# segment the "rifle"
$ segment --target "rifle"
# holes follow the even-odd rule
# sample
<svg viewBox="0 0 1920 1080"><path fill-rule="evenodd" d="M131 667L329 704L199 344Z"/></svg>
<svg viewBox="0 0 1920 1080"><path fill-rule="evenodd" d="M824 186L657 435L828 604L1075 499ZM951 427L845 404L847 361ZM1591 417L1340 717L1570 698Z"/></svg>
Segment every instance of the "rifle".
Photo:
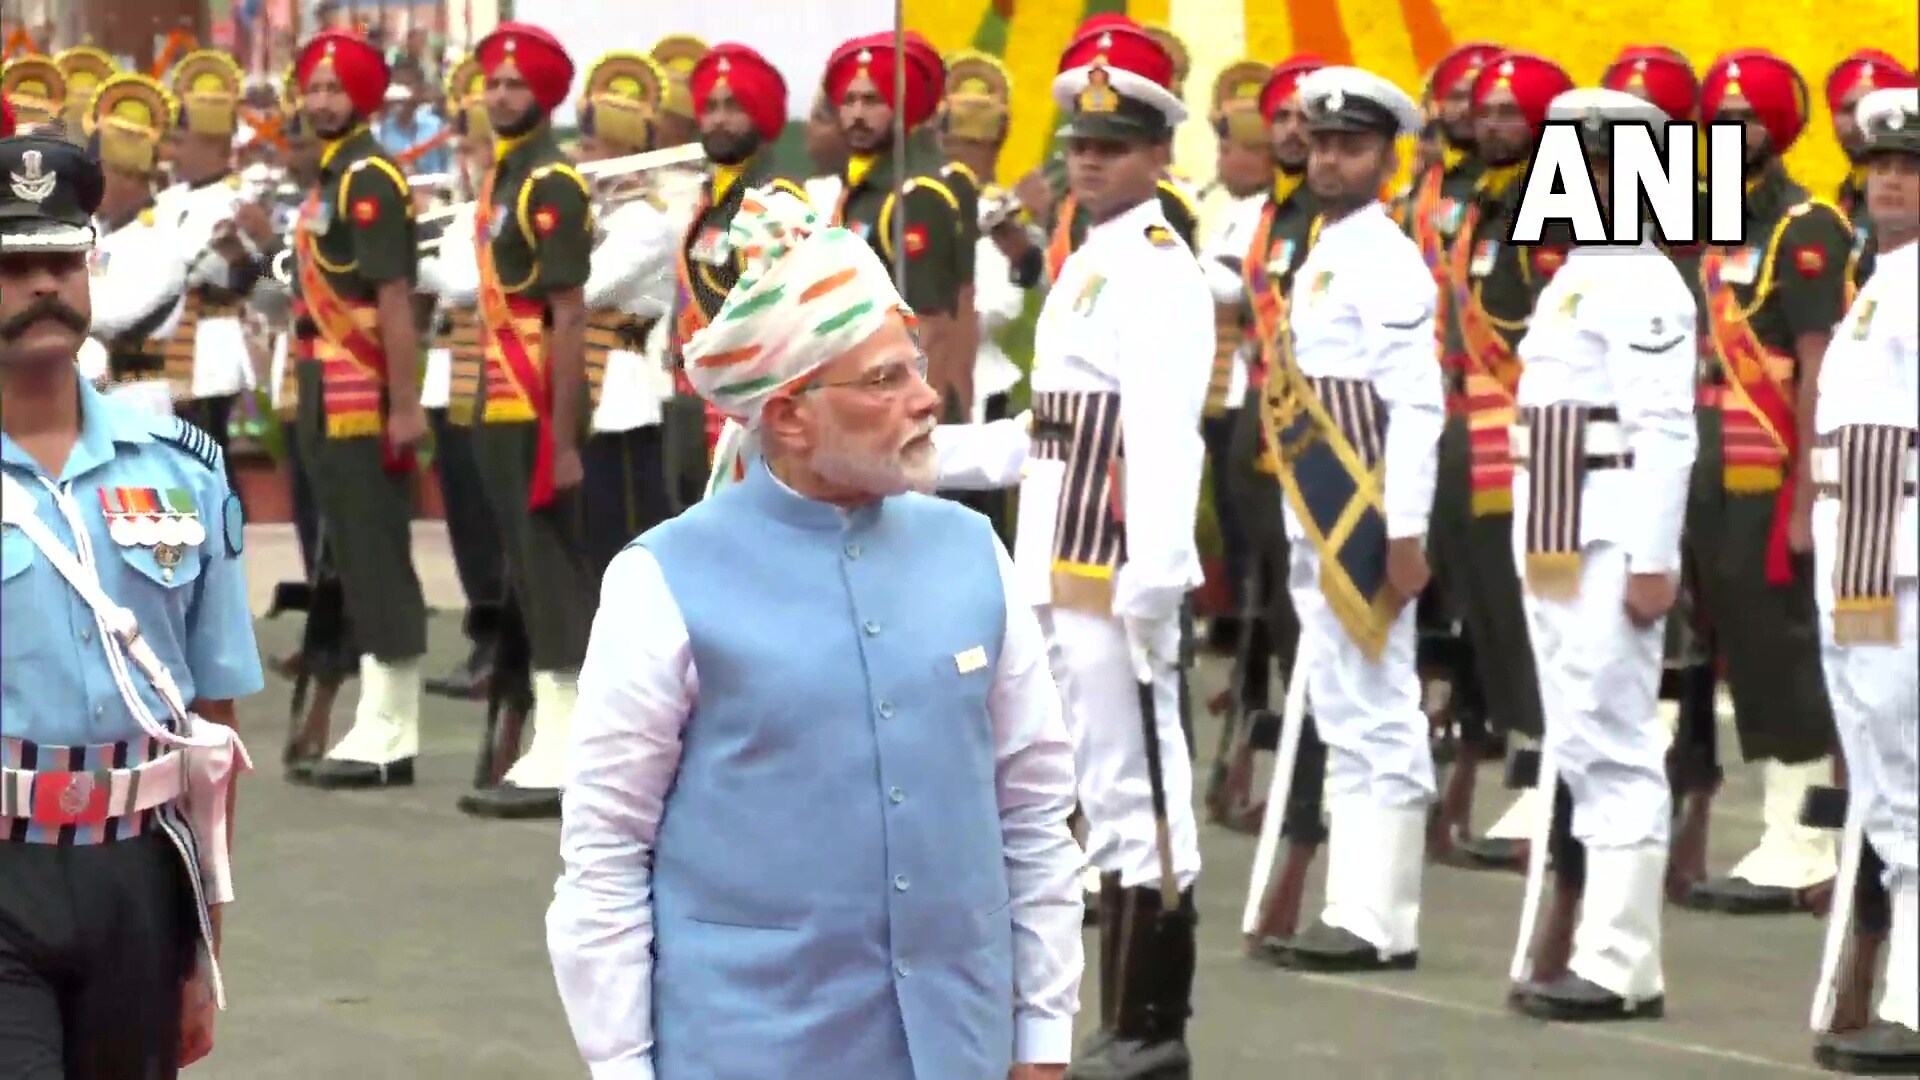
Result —
<svg viewBox="0 0 1920 1080"><path fill-rule="evenodd" d="M305 611L300 650L301 661L293 675L293 691L290 704L288 730L282 756L283 764L296 771L319 757L310 749L315 733L305 708L315 670L323 666L322 656L336 649L344 637L347 621L342 587L333 567L327 529L321 525L308 578L302 582L277 582L267 617L286 611ZM325 743L327 711L316 709L322 720L318 734L320 743ZM323 683L322 693L337 692L340 679L332 678Z"/></svg>
<svg viewBox="0 0 1920 1080"><path fill-rule="evenodd" d="M517 601L510 589L502 604L498 641L487 683L487 703L483 740L476 764L474 787L480 790L496 787L518 758L525 720L532 708L531 662L530 645Z"/></svg>

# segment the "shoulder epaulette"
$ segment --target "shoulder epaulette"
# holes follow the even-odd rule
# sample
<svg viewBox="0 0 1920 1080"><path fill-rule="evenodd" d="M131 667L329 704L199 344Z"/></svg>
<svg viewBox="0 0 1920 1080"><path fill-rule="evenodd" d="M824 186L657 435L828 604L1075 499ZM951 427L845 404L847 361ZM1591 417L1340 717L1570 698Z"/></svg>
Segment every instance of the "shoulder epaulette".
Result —
<svg viewBox="0 0 1920 1080"><path fill-rule="evenodd" d="M1180 206L1190 215L1197 215L1197 210L1192 200L1183 188L1171 180L1167 179L1161 179L1158 184L1158 189L1172 195Z"/></svg>
<svg viewBox="0 0 1920 1080"><path fill-rule="evenodd" d="M198 460L210 470L218 473L222 472L220 447L205 430L182 418L175 416L157 425L156 439L173 446Z"/></svg>
<svg viewBox="0 0 1920 1080"><path fill-rule="evenodd" d="M236 173L230 173L225 180L226 186L234 190L240 190L242 183L241 177Z"/></svg>
<svg viewBox="0 0 1920 1080"><path fill-rule="evenodd" d="M1851 231L1852 225L1849 215L1834 202L1818 196L1811 196L1797 204L1788 211L1786 217L1790 219L1798 218L1810 213L1817 208L1822 208L1831 212L1846 230Z"/></svg>
<svg viewBox="0 0 1920 1080"><path fill-rule="evenodd" d="M150 227L154 225L156 221L156 215L154 209L150 207L140 211L137 220L141 226Z"/></svg>
<svg viewBox="0 0 1920 1080"><path fill-rule="evenodd" d="M1180 245L1179 239L1171 229L1164 225L1155 223L1145 227L1145 237L1152 246L1158 248L1174 248Z"/></svg>
<svg viewBox="0 0 1920 1080"><path fill-rule="evenodd" d="M790 179L783 177L777 177L770 182L770 186L794 195L804 202L809 201L807 193L801 185Z"/></svg>

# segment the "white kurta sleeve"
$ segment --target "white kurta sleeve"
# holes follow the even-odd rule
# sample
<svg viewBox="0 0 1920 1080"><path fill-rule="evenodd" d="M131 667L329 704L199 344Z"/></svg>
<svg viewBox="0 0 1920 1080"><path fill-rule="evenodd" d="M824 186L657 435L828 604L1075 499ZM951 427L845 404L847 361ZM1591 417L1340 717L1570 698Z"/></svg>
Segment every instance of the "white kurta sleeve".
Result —
<svg viewBox="0 0 1920 1080"><path fill-rule="evenodd" d="M1030 439L1027 423L1019 417L979 424L939 425L932 433L939 487L944 489L987 490L1010 488L1018 485L1027 457Z"/></svg>
<svg viewBox="0 0 1920 1080"><path fill-rule="evenodd" d="M1014 933L1015 1062L1053 1064L1070 1062L1084 961L1079 871L1085 860L1066 823L1076 801L1073 750L1048 662L1046 642L1032 607L1022 600L1011 558L995 540L1008 620L988 702L997 750L996 780Z"/></svg>
<svg viewBox="0 0 1920 1080"><path fill-rule="evenodd" d="M1185 248L1155 249L1143 245L1138 268L1129 272L1111 297L1101 297L1100 307L1115 304L1117 360L1121 399L1123 525L1126 531L1127 560L1116 572L1113 615L1157 622L1175 617L1186 592L1203 581L1194 530L1205 452L1199 425L1214 354L1213 300L1191 254Z"/></svg>
<svg viewBox="0 0 1920 1080"><path fill-rule="evenodd" d="M1437 444L1445 422L1444 390L1434 352L1434 322L1438 289L1410 241L1394 232L1384 246L1377 275L1353 290L1368 348L1368 376L1384 404L1389 422L1385 441L1383 505L1389 539L1425 536L1437 479Z"/></svg>
<svg viewBox="0 0 1920 1080"><path fill-rule="evenodd" d="M652 928L650 886L652 844L681 755L681 732L698 689L687 628L651 552L630 546L610 563L581 676L568 749L561 840L563 867L546 920L548 945L559 993L580 1052L595 1080L652 1080L651 979Z"/></svg>
<svg viewBox="0 0 1920 1080"><path fill-rule="evenodd" d="M1606 342L1606 367L1633 460L1631 471L1636 512L1621 524L1631 573L1678 573L1681 563L1681 535L1692 468L1698 449L1694 415L1697 306L1676 272L1665 266L1666 274L1623 282L1621 290L1591 309Z"/></svg>

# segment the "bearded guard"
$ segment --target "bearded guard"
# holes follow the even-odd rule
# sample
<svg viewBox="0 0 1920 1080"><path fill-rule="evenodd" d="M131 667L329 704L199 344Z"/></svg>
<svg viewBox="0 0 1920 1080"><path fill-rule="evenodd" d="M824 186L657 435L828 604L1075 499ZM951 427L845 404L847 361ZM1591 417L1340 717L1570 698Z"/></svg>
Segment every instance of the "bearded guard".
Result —
<svg viewBox="0 0 1920 1080"><path fill-rule="evenodd" d="M588 423L584 354L588 319L584 296L593 245L591 188L556 144L549 117L570 90L575 65L560 44L543 28L513 22L500 24L475 50L492 87L505 87L501 102L488 101L496 138L496 163L482 183L475 226L484 353L475 444L490 503L504 536L511 592L525 625L534 703L532 743L499 782L461 796L462 811L482 817L557 817L566 735L595 602L595 584L585 548L580 448Z"/></svg>
<svg viewBox="0 0 1920 1080"><path fill-rule="evenodd" d="M1744 120L1748 127L1744 246L1704 248L1695 277L1702 317L1702 379L1696 413L1702 429L1687 530L1712 636L1724 659L1743 758L1762 763L1764 831L1759 845L1723 878L1697 882L1680 899L1689 906L1739 913L1784 912L1819 901L1835 875L1834 837L1799 820L1806 792L1830 774L1835 732L1818 656L1809 526L1813 490L1807 474L1815 376L1832 329L1846 311L1846 264L1854 233L1844 214L1793 181L1779 160L1805 128L1805 86L1790 64L1763 50L1743 50L1717 58L1702 80L1701 115L1709 121Z"/></svg>
<svg viewBox="0 0 1920 1080"><path fill-rule="evenodd" d="M294 759L292 778L326 790L411 785L419 747L420 659L425 652L426 602L411 559L412 475L416 467L414 444L426 435L426 419L419 405L413 301L417 253L411 189L399 167L385 155L366 124L380 107L389 78L388 68L372 45L352 34L328 30L309 39L294 63L305 119L323 142L319 175L294 228L298 400L295 433L321 512L327 553L360 647L360 692L352 728L315 762L310 741Z"/></svg>

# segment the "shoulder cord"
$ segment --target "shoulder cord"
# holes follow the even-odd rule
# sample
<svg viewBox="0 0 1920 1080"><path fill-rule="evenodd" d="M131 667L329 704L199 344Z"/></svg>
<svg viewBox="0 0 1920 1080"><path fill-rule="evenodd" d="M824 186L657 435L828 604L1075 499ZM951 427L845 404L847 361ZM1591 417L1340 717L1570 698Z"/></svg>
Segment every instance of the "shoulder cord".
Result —
<svg viewBox="0 0 1920 1080"><path fill-rule="evenodd" d="M141 729L153 739L169 746L216 747L227 744L230 737L218 732L211 738L193 738L188 713L174 679L143 637L131 611L114 603L101 588L87 528L67 490L42 476L37 479L53 494L55 504L73 532L79 555L67 549L33 511L31 496L14 476L4 476L4 520L20 529L92 609L118 690ZM136 689L126 661L130 657L156 689L179 731L160 723Z"/></svg>

